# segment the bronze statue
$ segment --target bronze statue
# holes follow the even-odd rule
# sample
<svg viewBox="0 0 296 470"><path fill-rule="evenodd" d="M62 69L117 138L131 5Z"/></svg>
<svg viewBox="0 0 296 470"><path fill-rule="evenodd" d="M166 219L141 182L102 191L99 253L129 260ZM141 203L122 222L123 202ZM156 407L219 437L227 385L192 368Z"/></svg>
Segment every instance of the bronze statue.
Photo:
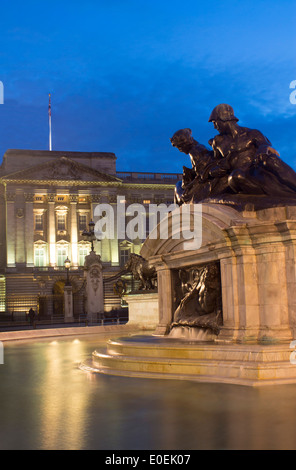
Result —
<svg viewBox="0 0 296 470"><path fill-rule="evenodd" d="M179 204L195 201L200 201L216 194L227 192L228 188L228 176L219 174L219 178L215 178L210 175L211 170L217 167L217 157L215 157L214 151L208 149L193 138L191 129L186 128L176 132L170 140L173 146L183 153L189 154L191 160L192 168L183 167L183 176L182 181L176 186L175 195L175 201Z"/></svg>
<svg viewBox="0 0 296 470"><path fill-rule="evenodd" d="M190 128L177 131L171 139L172 145L176 147L182 152L190 155L192 166L191 172L183 166L183 183L176 188L175 195L176 203L181 204L191 202L215 202L232 205L239 209L243 209L250 204L256 209L275 206L281 204L296 204L296 174L292 168L281 160L278 153L272 146L269 140L259 131L239 126L232 107L226 104L220 104L214 108L208 121L213 123L219 134L209 141L212 150L208 149L193 139Z"/></svg>
<svg viewBox="0 0 296 470"><path fill-rule="evenodd" d="M139 285L138 290L153 290L157 288L157 273L154 267L149 267L147 260L141 256L133 253L131 253L126 263L119 272L112 276L106 279L105 282L110 282L118 280L113 286L114 292L119 290L120 286L125 285L125 292L127 287L126 283L122 280L119 280L120 276L128 273L132 273L134 280L140 281Z"/></svg>
<svg viewBox="0 0 296 470"><path fill-rule="evenodd" d="M180 326L197 327L210 330L218 335L222 324L222 302L221 291L220 270L218 262L204 266L179 271L179 278L180 292L177 301L178 306L175 311L173 321L171 328Z"/></svg>
<svg viewBox="0 0 296 470"><path fill-rule="evenodd" d="M128 272L131 272L136 280L140 280L139 290L152 290L156 288L157 275L156 271L154 267L148 267L148 261L143 258L142 256L132 253L129 258L123 269Z"/></svg>

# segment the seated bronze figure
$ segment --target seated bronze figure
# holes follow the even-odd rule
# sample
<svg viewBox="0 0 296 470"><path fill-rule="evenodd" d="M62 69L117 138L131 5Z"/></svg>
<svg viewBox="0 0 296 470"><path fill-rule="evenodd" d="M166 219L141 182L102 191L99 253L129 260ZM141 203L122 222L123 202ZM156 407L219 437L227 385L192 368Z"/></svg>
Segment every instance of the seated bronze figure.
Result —
<svg viewBox="0 0 296 470"><path fill-rule="evenodd" d="M182 129L176 132L170 140L173 146L190 156L192 168L183 167L183 182L176 187L175 196L176 202L180 205L184 203L215 202L231 205L241 210L247 207L257 209L283 204L296 204L296 174L292 168L281 160L278 153L272 146L270 141L259 131L239 126L231 105L221 104L214 108L209 119L214 125L219 134L209 141L211 149L207 148L195 140L190 129Z"/></svg>

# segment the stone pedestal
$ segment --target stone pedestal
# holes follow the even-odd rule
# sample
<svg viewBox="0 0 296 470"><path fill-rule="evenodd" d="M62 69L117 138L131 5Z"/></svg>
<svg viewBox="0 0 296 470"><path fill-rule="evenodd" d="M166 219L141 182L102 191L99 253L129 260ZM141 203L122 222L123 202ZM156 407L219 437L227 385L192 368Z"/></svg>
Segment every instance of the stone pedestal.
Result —
<svg viewBox="0 0 296 470"><path fill-rule="evenodd" d="M291 341L296 335L296 206L267 209L258 211L240 212L221 204L202 204L202 243L200 248L190 251L186 249L186 240L170 236L165 240L159 238L146 240L140 253L157 270L159 309L158 325L153 335L144 340L143 337L122 338L114 342L109 340L106 353L93 353L93 367L101 373L154 378L170 378L199 381L228 383L254 386L296 383L295 341ZM210 342L192 341L188 338L175 338L168 334L176 318L174 314L184 307L185 291L197 295L189 298L193 301L189 314L193 313L194 322L203 316L198 288L193 282L198 279L200 288L210 291L215 283L202 283L201 277L194 278L192 283L185 284L180 275L185 271L200 273L207 271L214 265L219 266L215 275L219 282L219 328L208 330L209 324L203 326L189 326L199 331L203 328L217 335ZM143 309L149 318L153 310L148 303L131 299L131 315L135 320ZM171 215L168 215L169 231L172 226Z"/></svg>
<svg viewBox="0 0 296 470"><path fill-rule="evenodd" d="M128 325L133 325L138 326L145 329L155 329L159 322L159 312L158 305L159 301L157 292L153 292L149 293L143 293L131 294L124 296L124 300L128 303L129 309L129 318Z"/></svg>
<svg viewBox="0 0 296 470"><path fill-rule="evenodd" d="M102 265L100 255L97 255L93 250L85 259L84 270L84 274L86 278L86 304L87 318L90 323L97 320L98 316L104 312L104 303L103 286Z"/></svg>
<svg viewBox="0 0 296 470"><path fill-rule="evenodd" d="M202 244L200 249L192 251L183 250L184 241L171 239L165 240L146 240L140 253L158 270L159 302L159 323L157 329L159 333L165 334L171 324L174 312L174 276L179 269L203 266L213 262L220 262L222 297L223 323L220 333L217 337L217 342L238 342L251 343L290 342L294 337L296 325L296 207L271 208L255 212L239 212L227 206L215 204L202 204Z"/></svg>
<svg viewBox="0 0 296 470"><path fill-rule="evenodd" d="M71 284L70 286L65 285L64 288L64 318L65 322L72 322L74 321L73 312L73 297L72 288Z"/></svg>

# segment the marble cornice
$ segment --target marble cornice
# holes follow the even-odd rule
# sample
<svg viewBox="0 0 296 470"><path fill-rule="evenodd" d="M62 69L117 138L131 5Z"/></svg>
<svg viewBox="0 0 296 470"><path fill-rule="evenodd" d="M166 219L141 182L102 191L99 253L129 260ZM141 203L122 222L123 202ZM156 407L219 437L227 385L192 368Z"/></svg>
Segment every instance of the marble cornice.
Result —
<svg viewBox="0 0 296 470"><path fill-rule="evenodd" d="M76 187L80 186L85 187L92 187L90 186L99 187L114 187L126 189L155 189L164 191L171 190L175 188L175 184L143 183L123 183L118 181L114 182L106 181L100 181L66 180L47 180L43 179L41 180L33 179L35 180L21 179L9 179L7 178L4 180L0 178L0 184L26 185L47 187L48 186L54 187L61 186L71 186Z"/></svg>

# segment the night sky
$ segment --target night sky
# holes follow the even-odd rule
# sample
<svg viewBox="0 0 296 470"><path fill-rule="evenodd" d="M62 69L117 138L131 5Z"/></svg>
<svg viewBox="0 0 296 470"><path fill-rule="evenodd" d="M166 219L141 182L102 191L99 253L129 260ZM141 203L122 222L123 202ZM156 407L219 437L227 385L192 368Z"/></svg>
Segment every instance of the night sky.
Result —
<svg viewBox="0 0 296 470"><path fill-rule="evenodd" d="M4 85L4 104L0 106L0 157L9 148L36 149L48 150L48 92L52 94L53 149L68 151L108 151L116 153L118 170L182 172L182 165L190 166L189 158L171 146L169 139L177 129L190 127L196 140L204 144L217 133L208 119L214 106L220 103L227 103L232 105L241 125L261 130L270 140L286 162L296 169L296 104L290 103L290 83L296 79L296 2L281 0L257 1L137 0L53 0L49 2L42 0L2 0L0 15L0 79Z"/></svg>

